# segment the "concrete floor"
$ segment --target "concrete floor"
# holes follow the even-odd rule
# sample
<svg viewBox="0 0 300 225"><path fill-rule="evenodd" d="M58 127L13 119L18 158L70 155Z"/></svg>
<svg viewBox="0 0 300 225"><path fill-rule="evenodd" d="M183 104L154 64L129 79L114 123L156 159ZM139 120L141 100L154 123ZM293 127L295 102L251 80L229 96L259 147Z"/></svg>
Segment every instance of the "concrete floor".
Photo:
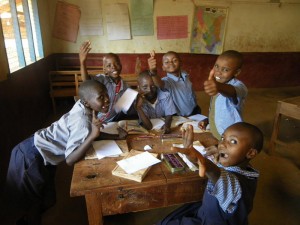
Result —
<svg viewBox="0 0 300 225"><path fill-rule="evenodd" d="M258 184L257 192L254 203L254 208L250 216L250 225L300 225L300 153L299 149L300 145L300 121L295 120L288 118L283 118L282 123L280 137L291 144L291 146L277 148L276 152L271 156L267 154L269 141L273 125L273 121L276 109L277 101L283 99L296 96L300 96L300 87L292 87L287 88L261 89L250 89L246 103L244 113L244 117L245 121L255 124L265 133L265 143L263 151L252 161L253 166L259 170L261 174ZM45 213L43 219L43 225L88 225L87 213L86 212L84 197L69 198L69 192L72 170L72 168L63 164L59 166L57 173L57 204ZM177 207L170 207L161 209L105 217L104 222L105 225L151 225L166 215ZM203 114L207 115L209 103L209 97L202 92L198 92L199 105L203 108Z"/></svg>

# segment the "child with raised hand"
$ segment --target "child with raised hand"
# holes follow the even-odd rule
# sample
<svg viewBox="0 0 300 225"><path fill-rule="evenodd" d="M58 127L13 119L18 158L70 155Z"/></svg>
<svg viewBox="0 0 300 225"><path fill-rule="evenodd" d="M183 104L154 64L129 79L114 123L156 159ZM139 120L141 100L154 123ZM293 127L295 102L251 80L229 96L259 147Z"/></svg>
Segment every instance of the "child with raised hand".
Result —
<svg viewBox="0 0 300 225"><path fill-rule="evenodd" d="M91 146L93 141L100 137L100 130L102 123L96 116L97 112L106 113L109 108L109 99L106 88L103 84L90 80L82 83L79 88L79 94L80 100L78 100L70 111L64 115L57 121L51 124L49 127L38 130L29 138L23 141L15 147L12 151L7 175L5 192L7 197L6 208L14 210L11 212L27 215L26 217L20 219L16 224L32 224L36 225L40 224L41 214L55 204L56 197L55 186L55 176L56 166L64 161L71 166L76 162L82 159Z"/></svg>
<svg viewBox="0 0 300 225"><path fill-rule="evenodd" d="M263 146L263 134L257 127L251 124L243 122L239 122L232 125L227 128L222 136L217 149L211 149L212 151L207 150L204 157L196 150L192 147L193 139L193 127L189 126L183 134L184 149L177 148L173 148L174 151L178 151L186 154L191 158L197 158L199 166L199 176L208 176L208 181L202 202L188 204L176 210L156 225L209 225L213 224L240 225L248 225L248 216L252 209L259 173L250 165L249 161L255 157L261 150ZM214 156L216 163L206 157Z"/></svg>
<svg viewBox="0 0 300 225"><path fill-rule="evenodd" d="M165 117L165 123L162 129L164 134L170 133L171 129L172 115L176 114L176 109L174 104L169 93L161 91L160 89L156 87L149 72L150 71L144 71L139 74L138 79L138 89L139 93L136 102L136 109L140 120L143 127L144 127L148 130L151 130L153 126L150 119L156 118L160 118Z"/></svg>
<svg viewBox="0 0 300 225"><path fill-rule="evenodd" d="M172 98L176 107L177 115L182 116L188 116L196 114L201 114L201 110L197 103L196 96L191 83L189 76L185 71L181 70L181 61L179 56L176 52L170 51L164 54L162 61L162 69L168 74L162 78L157 74L157 68L155 56L155 52L154 51L150 53L150 57L148 61L149 70L152 76L154 82L161 90L170 92Z"/></svg>
<svg viewBox="0 0 300 225"><path fill-rule="evenodd" d="M103 56L103 68L104 74L99 74L92 77L92 79L96 80L102 83L106 86L110 100L110 107L108 112L104 114L102 113L98 114L98 116L101 120L105 122L116 121L120 119L121 113L117 113L114 109L114 107L119 98L120 98L129 86L127 84L120 76L122 69L122 65L120 60L117 54L109 53ZM86 63L87 56L91 49L91 44L88 40L81 45L79 54L80 64L80 69L83 81L91 78L88 74Z"/></svg>
<svg viewBox="0 0 300 225"><path fill-rule="evenodd" d="M205 128L209 121L210 130L215 137L219 140L221 137L221 135L227 127L234 123L243 121L242 116L242 111L245 99L248 91L245 85L241 81L236 78L241 71L243 60L242 54L233 50L229 50L222 53L217 59L213 69L210 72L208 79L204 83L204 90L211 98L209 113L209 117L208 121L203 121L199 123L199 127Z"/></svg>

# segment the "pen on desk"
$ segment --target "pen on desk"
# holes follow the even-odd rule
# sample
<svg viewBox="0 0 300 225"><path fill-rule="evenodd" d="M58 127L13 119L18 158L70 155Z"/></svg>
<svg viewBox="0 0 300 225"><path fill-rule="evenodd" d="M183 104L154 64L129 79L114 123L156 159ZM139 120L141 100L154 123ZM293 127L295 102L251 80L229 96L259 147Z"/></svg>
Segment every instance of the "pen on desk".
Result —
<svg viewBox="0 0 300 225"><path fill-rule="evenodd" d="M156 136L150 135L144 135L136 137L133 139L138 140L142 140L154 138Z"/></svg>
<svg viewBox="0 0 300 225"><path fill-rule="evenodd" d="M182 138L182 134L161 134L160 137L161 139L176 138Z"/></svg>

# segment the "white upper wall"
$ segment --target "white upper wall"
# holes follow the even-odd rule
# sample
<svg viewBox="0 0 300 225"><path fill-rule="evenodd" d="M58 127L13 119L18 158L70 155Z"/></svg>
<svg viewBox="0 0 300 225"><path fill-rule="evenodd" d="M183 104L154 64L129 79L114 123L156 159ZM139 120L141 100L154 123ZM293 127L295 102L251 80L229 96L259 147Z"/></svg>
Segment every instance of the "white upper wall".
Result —
<svg viewBox="0 0 300 225"><path fill-rule="evenodd" d="M233 49L243 52L289 52L300 51L300 0L245 0L225 1L175 0L154 0L154 36L135 36L130 40L126 40L108 41L105 23L105 16L103 17L104 36L82 36L78 35L77 43L73 43L49 37L51 36L55 12L55 8L57 0L48 0L48 13L41 13L42 21L49 20L49 26L42 27L43 36L46 54L57 53L72 53L77 52L82 42L89 39L92 43L92 52L99 53L99 52L132 53L147 53L153 49L157 52L165 52L171 50L178 52L190 53L190 38L194 9L194 2L198 5L219 6L228 7L229 11L225 37L224 50ZM171 15L188 15L189 25L188 38L184 39L170 40L157 40L156 25L156 16L169 16ZM130 0L102 0L102 14L105 15L104 8L105 4L116 3L126 3L130 4ZM67 2L75 4L77 0L66 0Z"/></svg>

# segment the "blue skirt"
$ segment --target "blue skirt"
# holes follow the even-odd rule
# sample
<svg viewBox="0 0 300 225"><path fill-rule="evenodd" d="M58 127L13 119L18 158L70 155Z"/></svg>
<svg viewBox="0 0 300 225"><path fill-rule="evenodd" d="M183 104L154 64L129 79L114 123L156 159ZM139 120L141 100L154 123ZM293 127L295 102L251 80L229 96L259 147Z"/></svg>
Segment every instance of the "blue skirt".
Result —
<svg viewBox="0 0 300 225"><path fill-rule="evenodd" d="M177 209L171 213L166 217L162 220L159 222L155 224L157 225L201 225L202 223L201 219L197 217L197 215L198 211L202 204L202 202L198 202L194 203L186 204L181 207Z"/></svg>
<svg viewBox="0 0 300 225"><path fill-rule="evenodd" d="M54 205L56 201L55 182L54 177L55 179L56 166L51 165L47 166L44 165L44 160L34 144L34 137L32 136L15 146L11 153L11 156L7 174L5 191L9 200L9 205L15 208L21 209L25 211L33 206L39 206L42 212Z"/></svg>

